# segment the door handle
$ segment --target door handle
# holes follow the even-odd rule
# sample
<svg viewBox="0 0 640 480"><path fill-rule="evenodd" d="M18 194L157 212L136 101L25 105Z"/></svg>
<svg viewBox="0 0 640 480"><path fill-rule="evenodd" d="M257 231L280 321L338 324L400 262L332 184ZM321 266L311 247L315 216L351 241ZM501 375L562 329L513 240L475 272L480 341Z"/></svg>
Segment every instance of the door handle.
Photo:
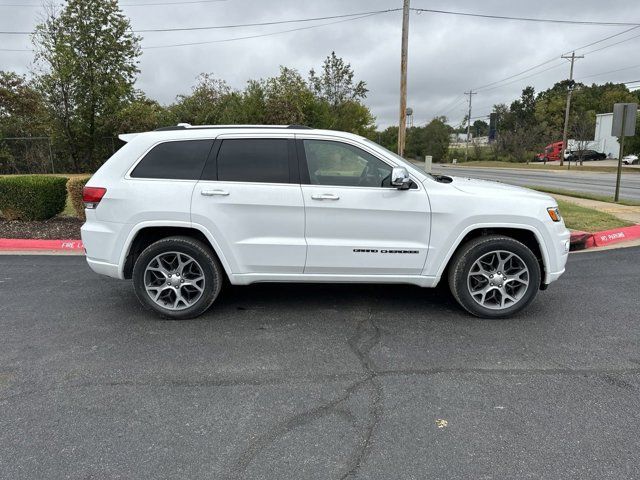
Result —
<svg viewBox="0 0 640 480"><path fill-rule="evenodd" d="M311 196L312 199L317 200L339 200L340 196L333 194L315 194Z"/></svg>
<svg viewBox="0 0 640 480"><path fill-rule="evenodd" d="M207 196L228 196L230 192L223 190L202 190L200 195Z"/></svg>

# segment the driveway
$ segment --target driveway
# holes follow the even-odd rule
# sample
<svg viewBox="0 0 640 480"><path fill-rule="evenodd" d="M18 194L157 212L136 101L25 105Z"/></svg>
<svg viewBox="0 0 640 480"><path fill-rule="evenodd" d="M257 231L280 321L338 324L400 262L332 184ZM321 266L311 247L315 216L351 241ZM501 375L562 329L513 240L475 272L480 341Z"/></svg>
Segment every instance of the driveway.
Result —
<svg viewBox="0 0 640 480"><path fill-rule="evenodd" d="M100 277L90 272L81 257L0 256L0 478L156 479L161 478L323 479L526 478L567 479L639 478L640 472L640 297L638 291L640 248L571 254L566 274L546 291L519 318L497 321L474 320L460 310L445 289L427 290L409 286L260 285L227 288L216 307L200 319L180 322L158 320L140 307L128 283Z"/></svg>

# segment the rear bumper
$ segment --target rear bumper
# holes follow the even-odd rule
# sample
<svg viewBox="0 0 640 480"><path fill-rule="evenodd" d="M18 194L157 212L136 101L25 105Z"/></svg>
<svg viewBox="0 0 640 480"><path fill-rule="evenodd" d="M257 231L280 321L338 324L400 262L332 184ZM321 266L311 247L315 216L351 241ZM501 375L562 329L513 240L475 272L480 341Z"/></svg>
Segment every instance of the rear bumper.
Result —
<svg viewBox="0 0 640 480"><path fill-rule="evenodd" d="M116 278L122 278L119 267L120 257L125 239L130 229L130 225L122 223L106 222L96 220L94 211L86 210L87 220L81 229L81 235L84 246L86 252L87 262L94 272Z"/></svg>
<svg viewBox="0 0 640 480"><path fill-rule="evenodd" d="M104 275L115 278L121 279L118 265L92 259L87 256L87 262L90 268L96 273Z"/></svg>

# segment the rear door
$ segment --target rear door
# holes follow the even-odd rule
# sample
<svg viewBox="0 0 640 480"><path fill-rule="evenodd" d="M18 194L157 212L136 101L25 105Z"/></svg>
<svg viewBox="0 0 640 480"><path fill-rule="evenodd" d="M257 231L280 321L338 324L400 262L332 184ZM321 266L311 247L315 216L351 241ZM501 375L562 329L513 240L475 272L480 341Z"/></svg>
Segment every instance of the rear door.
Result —
<svg viewBox="0 0 640 480"><path fill-rule="evenodd" d="M293 134L275 134L271 135L223 135L218 138L201 178L193 192L191 212L193 223L202 225L210 231L222 249L234 274L266 273L283 274L302 273L306 255L306 245L304 237L304 208L298 174Z"/></svg>
<svg viewBox="0 0 640 480"><path fill-rule="evenodd" d="M425 263L429 243L430 225L430 207L424 187L418 182L413 189L401 191L390 186L391 165L377 156L365 146L341 139L316 138L298 135L297 147L300 158L300 170L306 215L306 238L308 246L305 274L387 275L420 275Z"/></svg>

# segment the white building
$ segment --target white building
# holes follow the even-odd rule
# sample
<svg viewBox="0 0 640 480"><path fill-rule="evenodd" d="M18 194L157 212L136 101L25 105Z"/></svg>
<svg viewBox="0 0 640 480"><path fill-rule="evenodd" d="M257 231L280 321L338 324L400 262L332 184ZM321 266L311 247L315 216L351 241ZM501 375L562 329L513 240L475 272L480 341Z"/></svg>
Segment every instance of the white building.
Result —
<svg viewBox="0 0 640 480"><path fill-rule="evenodd" d="M617 137L611 136L613 117L613 113L605 113L603 114L597 114L596 119L595 136L594 141L598 147L593 149L595 149L606 154L608 158L619 158L618 156L620 152L620 146Z"/></svg>

